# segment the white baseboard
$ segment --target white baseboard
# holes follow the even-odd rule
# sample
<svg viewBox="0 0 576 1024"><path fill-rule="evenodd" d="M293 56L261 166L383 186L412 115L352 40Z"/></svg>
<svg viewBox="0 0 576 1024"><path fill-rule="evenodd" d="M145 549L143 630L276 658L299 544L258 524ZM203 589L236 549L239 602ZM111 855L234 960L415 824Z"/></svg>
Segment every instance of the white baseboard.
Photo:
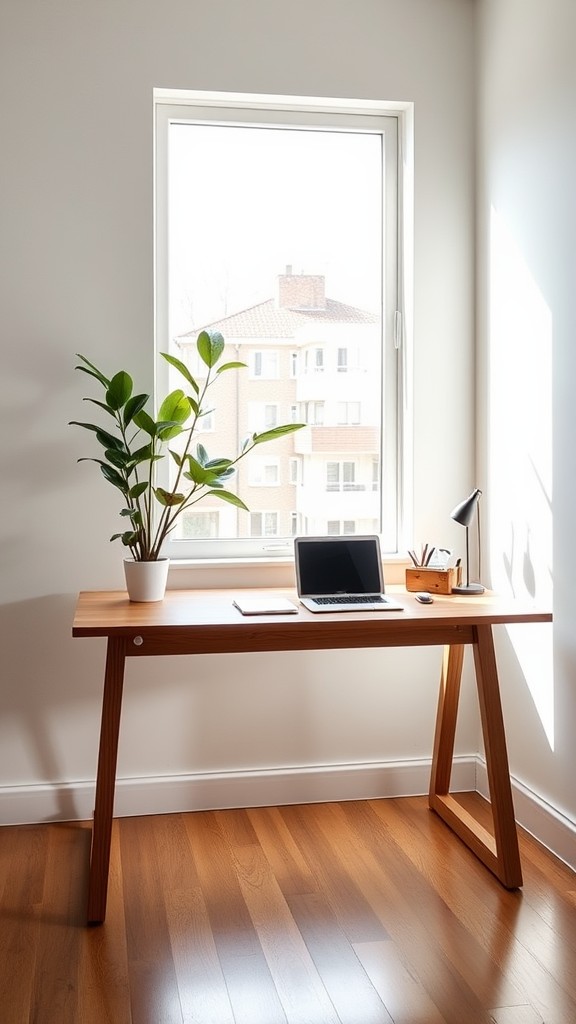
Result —
<svg viewBox="0 0 576 1024"><path fill-rule="evenodd" d="M576 823L540 797L519 780L512 776L511 780L513 799L517 823L573 870L576 871ZM485 760L477 757L477 773L476 790L488 799L489 793Z"/></svg>
<svg viewBox="0 0 576 1024"><path fill-rule="evenodd" d="M118 816L171 813L196 810L353 800L420 795L428 793L431 759L420 760L350 764L124 779L117 780L114 813ZM0 788L0 825L91 819L94 802L94 782L32 785ZM576 824L513 777L512 786L517 821L540 842L576 871ZM477 791L487 797L488 789L485 762L475 754L455 757L451 785L453 791Z"/></svg>
<svg viewBox="0 0 576 1024"><path fill-rule="evenodd" d="M243 807L419 795L428 793L431 763L429 759L256 770L188 775L117 779L114 812L118 817L209 809ZM68 820L86 820L92 817L94 801L94 782L34 785L0 788L0 824L19 824ZM475 789L476 759L475 755L460 755L454 762L453 787L462 791Z"/></svg>

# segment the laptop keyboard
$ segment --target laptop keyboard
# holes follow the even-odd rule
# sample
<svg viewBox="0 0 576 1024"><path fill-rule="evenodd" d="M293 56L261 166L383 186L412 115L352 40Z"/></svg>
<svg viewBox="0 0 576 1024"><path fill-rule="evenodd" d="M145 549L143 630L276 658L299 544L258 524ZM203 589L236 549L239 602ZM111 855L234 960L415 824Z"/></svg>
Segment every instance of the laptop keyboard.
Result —
<svg viewBox="0 0 576 1024"><path fill-rule="evenodd" d="M363 604L386 603L386 598L379 595L336 595L338 596L318 597L313 599L318 605L340 605L345 604L349 605L354 604L363 605Z"/></svg>

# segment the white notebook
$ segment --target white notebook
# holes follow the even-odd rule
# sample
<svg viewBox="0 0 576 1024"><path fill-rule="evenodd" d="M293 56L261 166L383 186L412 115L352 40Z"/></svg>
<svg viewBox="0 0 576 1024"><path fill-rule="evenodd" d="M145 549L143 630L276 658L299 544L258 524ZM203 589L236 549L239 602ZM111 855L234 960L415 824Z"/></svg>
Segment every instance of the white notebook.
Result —
<svg viewBox="0 0 576 1024"><path fill-rule="evenodd" d="M285 614L296 614L298 610L297 606L288 599L279 597L269 597L264 594L260 596L256 595L236 597L233 601L233 605L244 615Z"/></svg>

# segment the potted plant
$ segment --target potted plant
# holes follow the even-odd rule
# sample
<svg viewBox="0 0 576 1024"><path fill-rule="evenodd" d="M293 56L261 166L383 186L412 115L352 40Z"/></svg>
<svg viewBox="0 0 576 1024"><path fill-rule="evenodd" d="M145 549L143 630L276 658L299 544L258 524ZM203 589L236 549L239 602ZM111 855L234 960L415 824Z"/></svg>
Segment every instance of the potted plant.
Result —
<svg viewBox="0 0 576 1024"><path fill-rule="evenodd" d="M195 443L195 432L199 421L209 410L205 403L207 393L222 373L242 369L246 364L239 362L220 363L226 342L219 331L202 330L196 341L199 357L207 368L204 383L197 382L185 364L173 355L162 353L163 358L182 376L188 391L177 389L169 393L160 404L155 419L146 410L150 395L134 392L133 378L123 369L109 378L84 356L78 355L82 363L75 368L93 378L104 388L103 400L90 397L83 400L93 403L106 413L106 425L77 421L70 422L94 433L103 450L101 458L79 459L98 463L105 479L122 494L121 515L128 521L126 530L113 535L110 540L119 540L129 550L131 558L125 560L129 593L132 600L157 600L163 597L169 562L162 555L163 544L183 513L202 498L209 495L248 511L247 505L227 487L237 465L256 446L301 429L305 424L298 423L281 425L261 433L253 433L244 440L240 452L233 457L210 457L202 443ZM130 579L140 565L147 574L154 572L162 562L163 584L151 597L142 591L130 591ZM169 454L176 467L172 489L168 490L156 483L159 462ZM178 437L178 445L170 445Z"/></svg>

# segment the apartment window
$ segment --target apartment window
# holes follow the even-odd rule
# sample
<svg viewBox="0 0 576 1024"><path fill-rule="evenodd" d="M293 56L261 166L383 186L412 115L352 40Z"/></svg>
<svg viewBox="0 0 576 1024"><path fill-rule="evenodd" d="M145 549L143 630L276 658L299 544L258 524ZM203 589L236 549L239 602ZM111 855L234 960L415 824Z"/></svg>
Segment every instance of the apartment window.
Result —
<svg viewBox="0 0 576 1024"><path fill-rule="evenodd" d="M361 406L359 401L345 401L337 403L337 424L342 425L357 425L361 423Z"/></svg>
<svg viewBox="0 0 576 1024"><path fill-rule="evenodd" d="M268 459L264 457L254 457L250 465L250 473L249 480L251 486L272 487L278 486L280 482L280 473L278 460L274 459Z"/></svg>
<svg viewBox="0 0 576 1024"><path fill-rule="evenodd" d="M278 523L289 529L294 512L302 532L319 532L328 520L344 522L336 509L318 507L318 493L327 494L326 461L339 463L339 491L358 486L346 478L337 425L350 429L350 444L366 466L362 471L369 487L369 460L377 449L385 471L370 495L370 509L360 500L349 516L356 529L368 518L379 525L384 551L397 550L400 497L397 483L404 480L399 452L402 426L398 396L404 394L401 372L405 356L393 343L394 311L401 310L398 280L398 116L371 102L186 93L155 90L156 334L159 351L169 352L201 376L205 371L195 354L195 338L204 326L220 330L226 340L225 362L247 363L247 369L222 373L209 395L216 414L210 438L202 441L211 458L235 458L248 431L262 432L295 417L322 430L297 432L250 453L226 486L243 500L253 514L266 514L265 495L252 494L255 486L277 486L292 479L291 458L302 462L295 510L293 488L280 488ZM172 557L232 557L266 552L249 541L250 514L222 503L214 544L189 542L183 531L173 534L167 552ZM156 361L159 394L182 384L164 360ZM355 353L361 353L365 374L351 374ZM346 394L334 390L336 373L346 375ZM172 460L165 459L163 486L169 487ZM218 500L212 495L206 501L211 510Z"/></svg>
<svg viewBox="0 0 576 1024"><path fill-rule="evenodd" d="M269 511L265 512L250 513L250 537L274 537L278 536L278 513L274 511Z"/></svg>
<svg viewBox="0 0 576 1024"><path fill-rule="evenodd" d="M327 523L327 535L352 535L356 533L356 524L354 520L329 520Z"/></svg>
<svg viewBox="0 0 576 1024"><path fill-rule="evenodd" d="M183 532L185 537L189 539L214 539L218 537L219 517L218 511L214 510L202 510L190 509L182 516L183 524Z"/></svg>
<svg viewBox="0 0 576 1024"><path fill-rule="evenodd" d="M298 485L300 482L300 459L296 458L290 458L290 483L293 485Z"/></svg>
<svg viewBox="0 0 576 1024"><path fill-rule="evenodd" d="M271 350L262 350L251 353L250 361L251 373L253 377L269 379L277 379L279 376L279 355L277 351Z"/></svg>
<svg viewBox="0 0 576 1024"><path fill-rule="evenodd" d="M358 491L365 490L364 484L356 482L356 463L353 461L329 461L326 465L326 491Z"/></svg>
<svg viewBox="0 0 576 1024"><path fill-rule="evenodd" d="M303 412L304 421L310 425L323 425L324 421L324 401L309 401L304 403Z"/></svg>
<svg viewBox="0 0 576 1024"><path fill-rule="evenodd" d="M304 368L306 373L322 372L324 369L324 349L317 347L312 349L307 349L304 354Z"/></svg>

